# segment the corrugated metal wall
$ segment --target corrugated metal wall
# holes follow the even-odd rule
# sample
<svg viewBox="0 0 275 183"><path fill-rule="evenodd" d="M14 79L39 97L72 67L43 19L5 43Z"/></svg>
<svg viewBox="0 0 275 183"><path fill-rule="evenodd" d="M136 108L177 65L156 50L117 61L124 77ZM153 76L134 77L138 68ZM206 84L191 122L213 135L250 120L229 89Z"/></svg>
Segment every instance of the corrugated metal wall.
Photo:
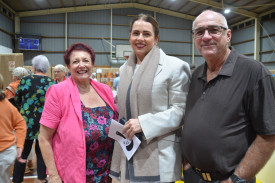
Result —
<svg viewBox="0 0 275 183"><path fill-rule="evenodd" d="M275 62L274 64L275 58L275 20L274 18L266 21L262 21L260 27L260 62L261 62L269 69L275 69ZM253 59L254 59L254 28L255 30L254 25L249 25L251 26L248 26L232 32L232 44L233 46L239 53L244 54Z"/></svg>
<svg viewBox="0 0 275 183"><path fill-rule="evenodd" d="M0 12L0 28L12 34L14 33L14 26L13 21L2 14ZM0 32L0 45L4 46L8 48L12 49L14 48L14 44L13 40L14 38L13 36L1 31Z"/></svg>
<svg viewBox="0 0 275 183"><path fill-rule="evenodd" d="M273 63L268 63L271 61L275 61L275 22L275 18L274 18L269 21L264 21L261 26L261 34L262 38L260 42L262 54L260 56L260 60L270 69L271 69L275 70L275 64Z"/></svg>
<svg viewBox="0 0 275 183"><path fill-rule="evenodd" d="M175 17L134 8L126 9L100 10L94 11L67 13L67 31L68 41L67 46L75 42L84 42L90 45L96 51L96 66L112 66L110 59L110 37L112 37L112 45L129 45L129 24L134 15L141 13L149 14L155 16L160 26L160 41L159 46L169 55L175 56L190 63L192 62L192 35L191 31L192 21ZM43 54L48 57L52 65L63 64L63 56L66 48L65 43L65 14L50 15L30 17L21 17L20 24L21 33L39 35L41 36L40 45L40 50L43 52L23 51L24 55L25 65L31 65L31 59L38 54ZM274 46L275 38L275 18L267 21L263 21L261 26L260 59L268 68L275 69L275 64L271 62L275 60ZM249 26L232 31L232 44L237 51L242 54L246 54L249 58L254 58L254 25ZM5 30L13 33L14 28L13 21L6 17L0 14L0 27ZM10 48L14 48L13 37L0 30L0 44ZM203 64L204 60L195 47L195 65ZM111 34L111 10L112 12L112 35ZM115 46L111 49L115 53ZM115 54L111 56L114 58ZM271 35L269 38L267 35Z"/></svg>
<svg viewBox="0 0 275 183"><path fill-rule="evenodd" d="M110 39L111 35L110 30L111 14L111 10L98 10L95 11L68 13L68 24L67 28L68 32L68 46L75 42L84 42L90 45L96 53L96 66L110 66ZM65 50L65 14L58 14L56 15L50 15L31 17L25 17L21 18L21 33L40 35L42 36L40 49L47 52L43 54L50 58L51 65L63 64L63 54L54 52L61 52ZM156 17L160 25L160 46L167 54L176 56L188 62L191 62L192 36L190 28L192 21L161 14L156 14ZM129 25L134 15L141 13L150 14L154 16L153 12L132 8L128 9L116 9L112 10L113 17L112 24L112 45L129 45ZM31 61L31 58L37 54L29 51L24 51L25 65L30 65ZM111 49L115 52L115 47ZM52 54L48 52L52 50Z"/></svg>

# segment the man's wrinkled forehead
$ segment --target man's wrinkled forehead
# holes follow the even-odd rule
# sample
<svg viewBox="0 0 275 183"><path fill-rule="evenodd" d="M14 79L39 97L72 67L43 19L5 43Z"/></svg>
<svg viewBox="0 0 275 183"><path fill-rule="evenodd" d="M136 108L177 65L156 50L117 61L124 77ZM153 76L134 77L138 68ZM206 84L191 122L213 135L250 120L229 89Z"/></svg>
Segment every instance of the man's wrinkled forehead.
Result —
<svg viewBox="0 0 275 183"><path fill-rule="evenodd" d="M194 26L195 29L199 27L202 27L214 25L219 26L223 25L222 20L222 16L217 13L209 11L206 11L201 14L195 19Z"/></svg>

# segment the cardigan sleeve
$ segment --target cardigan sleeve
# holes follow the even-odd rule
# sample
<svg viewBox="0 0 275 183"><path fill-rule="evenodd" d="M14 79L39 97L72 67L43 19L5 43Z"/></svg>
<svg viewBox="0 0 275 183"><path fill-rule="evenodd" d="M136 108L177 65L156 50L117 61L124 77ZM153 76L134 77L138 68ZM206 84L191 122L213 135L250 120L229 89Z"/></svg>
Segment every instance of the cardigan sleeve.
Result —
<svg viewBox="0 0 275 183"><path fill-rule="evenodd" d="M24 147L24 145L26 134L26 123L25 121L18 111L14 106L12 106L13 114L13 118L12 120L14 130L15 128L15 133L14 131L16 138L16 146L22 148Z"/></svg>

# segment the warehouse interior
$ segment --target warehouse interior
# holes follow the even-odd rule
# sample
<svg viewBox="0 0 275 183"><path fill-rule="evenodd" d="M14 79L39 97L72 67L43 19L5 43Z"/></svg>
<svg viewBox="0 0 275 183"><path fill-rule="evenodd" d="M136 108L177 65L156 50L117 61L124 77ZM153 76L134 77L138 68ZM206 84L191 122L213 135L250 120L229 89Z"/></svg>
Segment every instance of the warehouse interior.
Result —
<svg viewBox="0 0 275 183"><path fill-rule="evenodd" d="M83 42L89 44L95 51L96 56L94 72L96 72L98 80L103 82L112 81L114 74L126 60L132 50L129 44L129 23L134 16L140 13L149 14L156 18L160 25L160 39L159 46L164 50L166 54L177 57L191 64L199 65L204 63L204 59L195 48L192 36L192 22L199 13L206 9L212 9L222 13L226 10L231 11L225 15L232 33L232 39L230 45L234 47L238 52L256 60L264 64L271 72L275 76L275 0L19 0L15 1L7 0L0 0L0 74L2 72L7 83L11 83L11 72L14 67L23 66L31 69L31 59L35 56L41 54L47 56L52 67L58 64L64 64L63 57L65 51L72 43L79 42ZM263 183L270 183L274 182L275 176L272 172L275 168L275 153L272 158L261 172L258 174L257 179ZM35 48L28 48L20 47L20 39L33 40L37 40ZM52 77L52 70L47 74Z"/></svg>

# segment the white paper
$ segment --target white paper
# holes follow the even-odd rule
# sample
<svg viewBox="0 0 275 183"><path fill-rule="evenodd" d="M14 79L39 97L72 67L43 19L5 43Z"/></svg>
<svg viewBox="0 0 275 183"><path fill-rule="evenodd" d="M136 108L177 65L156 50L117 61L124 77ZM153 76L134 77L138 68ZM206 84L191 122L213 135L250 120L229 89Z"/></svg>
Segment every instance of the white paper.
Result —
<svg viewBox="0 0 275 183"><path fill-rule="evenodd" d="M118 142L122 148L128 160L131 158L138 148L141 142L140 141L135 135L132 139L132 140L126 138L126 135L122 134L123 130L123 125L118 122L112 119L109 131L109 135L108 136L112 138Z"/></svg>

